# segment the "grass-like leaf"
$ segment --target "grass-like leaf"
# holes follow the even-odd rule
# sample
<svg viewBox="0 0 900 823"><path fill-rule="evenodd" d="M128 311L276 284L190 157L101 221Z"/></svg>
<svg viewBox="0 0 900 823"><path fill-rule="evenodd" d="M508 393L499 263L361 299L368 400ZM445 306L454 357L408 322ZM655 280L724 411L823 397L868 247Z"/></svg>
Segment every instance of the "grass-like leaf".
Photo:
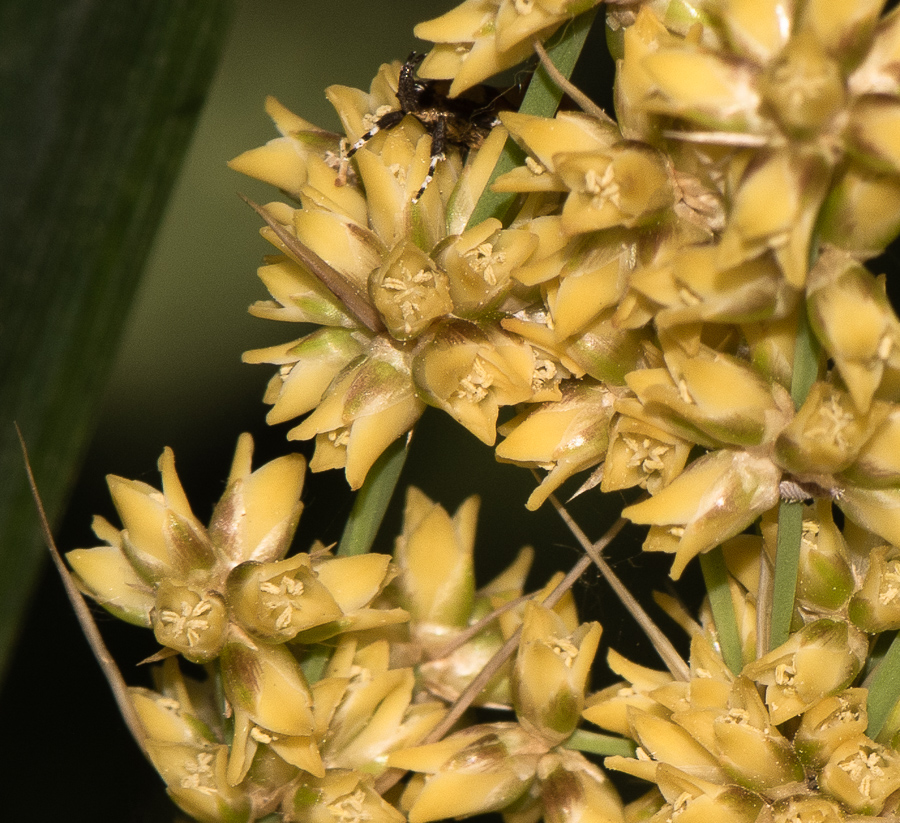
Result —
<svg viewBox="0 0 900 823"><path fill-rule="evenodd" d="M739 674L743 666L743 659L740 636L737 624L722 547L718 547L700 555L700 564L706 586L721 651L725 663L734 674Z"/></svg>
<svg viewBox="0 0 900 823"><path fill-rule="evenodd" d="M51 524L58 518L88 441L132 297L214 71L230 15L230 3L217 0L141 0L130 4L98 0L36 0L30 3L0 3L0 199L0 318L0 477L0 673L4 669L17 636L19 623L44 555L13 421L17 421L30 448L34 472Z"/></svg>
<svg viewBox="0 0 900 823"><path fill-rule="evenodd" d="M801 544L803 507L801 503L782 501L779 508L777 541L770 629L770 649L776 648L788 640L794 604ZM818 370L820 347L810 327L805 311L799 311L791 394L795 408L799 410L816 379Z"/></svg>
<svg viewBox="0 0 900 823"><path fill-rule="evenodd" d="M357 494L338 547L337 554L342 557L369 552L395 489L408 453L408 440L401 437L389 446L376 461L367 473L365 481Z"/></svg>
<svg viewBox="0 0 900 823"><path fill-rule="evenodd" d="M866 734L873 739L877 739L886 721L900 699L900 632L895 636L881 662L874 672L869 683L867 703L868 726Z"/></svg>
<svg viewBox="0 0 900 823"><path fill-rule="evenodd" d="M615 736L591 732L583 729L577 729L564 744L564 748L604 756L613 756L634 757L637 744L632 740Z"/></svg>

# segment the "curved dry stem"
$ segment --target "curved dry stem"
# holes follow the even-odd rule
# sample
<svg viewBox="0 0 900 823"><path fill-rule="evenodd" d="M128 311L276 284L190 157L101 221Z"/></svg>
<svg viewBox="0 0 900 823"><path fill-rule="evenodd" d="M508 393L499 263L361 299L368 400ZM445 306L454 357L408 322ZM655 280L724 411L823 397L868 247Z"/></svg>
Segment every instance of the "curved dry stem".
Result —
<svg viewBox="0 0 900 823"><path fill-rule="evenodd" d="M551 494L549 499L556 510L626 608L636 620L653 645L671 674L677 679L686 681L690 679L689 667L666 636L659 628L602 557L601 553L609 541L608 536L614 529L616 534L628 521L621 517L600 540L592 543L557 498Z"/></svg>
<svg viewBox="0 0 900 823"><path fill-rule="evenodd" d="M55 543L32 470L27 448L18 424L14 424L19 440L29 484L38 511L42 534L54 564L58 571L81 628L94 655L100 665L112 692L118 708L132 736L145 756L149 757L146 747L146 735L130 697L127 684L111 655L100 633L95 620L81 592L78 588Z"/></svg>
<svg viewBox="0 0 900 823"><path fill-rule="evenodd" d="M239 195L264 221L283 246L283 250L303 265L314 275L341 301L349 312L364 326L376 334L384 331L385 327L377 311L359 290L339 272L323 260L269 215L265 208L243 195Z"/></svg>
<svg viewBox="0 0 900 823"><path fill-rule="evenodd" d="M420 745L436 742L449 732L500 668L515 652L519 644L521 633L521 627L516 630L454 702L447 714L439 724L421 741ZM542 605L551 608L555 606L594 561L590 554L584 554L548 596L542 601ZM396 784L406 771L399 769L389 769L376 780L376 790L382 795ZM627 521L620 518L595 545L604 548L616 536Z"/></svg>
<svg viewBox="0 0 900 823"><path fill-rule="evenodd" d="M532 45L542 65L553 82L566 94L586 113L604 122L614 124L615 122L607 113L572 83L566 76L562 74L550 58L539 39L535 38Z"/></svg>
<svg viewBox="0 0 900 823"><path fill-rule="evenodd" d="M496 608L475 623L465 629L443 648L439 649L432 659L440 659L448 656L463 646L505 612L530 600L534 599L535 594L527 594L514 599Z"/></svg>

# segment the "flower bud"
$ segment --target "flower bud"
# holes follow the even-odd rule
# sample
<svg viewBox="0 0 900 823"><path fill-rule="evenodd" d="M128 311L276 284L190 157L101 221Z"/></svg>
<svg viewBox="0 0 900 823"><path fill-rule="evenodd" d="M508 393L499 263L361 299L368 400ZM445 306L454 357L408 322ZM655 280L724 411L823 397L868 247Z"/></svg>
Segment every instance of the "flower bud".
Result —
<svg viewBox="0 0 900 823"><path fill-rule="evenodd" d="M188 814L205 823L244 823L252 819L250 801L246 793L229 785L226 776L228 749L226 745L206 746L160 742L151 740L146 743L149 757L166 784L168 793L179 807Z"/></svg>
<svg viewBox="0 0 900 823"><path fill-rule="evenodd" d="M760 89L766 102L784 130L796 138L807 139L826 129L832 119L844 105L844 83L839 65L826 52L821 43L808 33L789 38L785 47L767 67L760 80Z"/></svg>
<svg viewBox="0 0 900 823"><path fill-rule="evenodd" d="M620 386L626 385L626 374L642 367L645 353L644 346L649 337L647 329L633 329L620 326L617 321L615 309L610 308L602 311L587 327L567 341L564 351L566 366L568 358L573 362L576 375L585 372L599 381Z"/></svg>
<svg viewBox="0 0 900 823"><path fill-rule="evenodd" d="M824 698L803 713L799 727L794 737L794 747L801 759L807 767L821 768L827 762L838 747L848 740L856 738L865 732L868 721L866 707L868 689L852 688L843 691L836 695Z"/></svg>
<svg viewBox="0 0 900 823"><path fill-rule="evenodd" d="M759 377L746 362L703 347L696 357L673 359L671 369L645 369L632 372L625 380L641 401L647 413L657 412L664 422L670 423L688 439L709 445L728 444L743 446L758 445L773 434L773 428L787 421L788 398L782 390ZM701 433L700 438L695 433L698 429Z"/></svg>
<svg viewBox="0 0 900 823"><path fill-rule="evenodd" d="M383 639L358 649L352 658L342 660L338 668L332 668L332 676L346 678L346 686L340 700L328 722L328 727L322 747L323 758L329 767L352 768L378 775L388 767L388 754L418 744L445 715L444 705L433 701L412 703L416 676L411 668L390 668L390 647Z"/></svg>
<svg viewBox="0 0 900 823"><path fill-rule="evenodd" d="M409 356L384 338L380 337L373 340L366 358L347 367L334 381L316 410L288 434L291 439L316 439L316 451L310 466L313 471L344 467L348 482L354 490L361 486L369 469L386 447L411 428L424 409L424 404L416 397L410 376Z"/></svg>
<svg viewBox="0 0 900 823"><path fill-rule="evenodd" d="M613 395L606 389L589 381L573 381L563 385L563 399L528 409L500 428L506 439L495 448L498 461L547 469L548 473L526 502L527 509L535 510L569 477L602 461L606 455L609 420L613 413Z"/></svg>
<svg viewBox="0 0 900 823"><path fill-rule="evenodd" d="M289 257L284 257L258 268L258 275L274 300L257 301L248 309L253 316L267 319L312 324L349 330L357 326L358 322L339 299L311 272ZM244 362L273 362L261 358L273 349L263 349L244 353ZM290 343L291 348L298 343Z"/></svg>
<svg viewBox="0 0 900 823"><path fill-rule="evenodd" d="M553 119L514 111L509 112L503 111L499 116L515 141L530 153L530 163L499 176L494 185L495 191L566 191L566 186L556 173L556 158L595 153L611 147L622 139L616 126L580 112L559 111Z"/></svg>
<svg viewBox="0 0 900 823"><path fill-rule="evenodd" d="M608 656L608 664L611 670L622 677L627 681L610 686L592 695L587 698L583 716L592 723L626 737L630 734L630 726L628 720L629 707L634 707L645 713L654 714L663 719L668 719L670 712L650 695L673 683L672 676L667 672L660 672L636 664L610 649Z"/></svg>
<svg viewBox="0 0 900 823"><path fill-rule="evenodd" d="M630 228L650 222L660 217L660 212L674 204L674 195L663 155L645 144L624 142L598 153L557 154L554 158L556 171L570 191L562 211L562 229L569 234L585 233L620 226Z"/></svg>
<svg viewBox="0 0 900 823"><path fill-rule="evenodd" d="M652 83L653 93L640 102L647 110L689 119L705 128L727 130L744 130L752 127L758 119L759 96L749 67L689 44L683 42L669 48L659 48L643 57L640 64ZM626 40L626 61L630 57Z"/></svg>
<svg viewBox="0 0 900 823"><path fill-rule="evenodd" d="M340 328L323 328L297 341L268 348L245 352L242 359L249 363L274 363L280 367L279 372L270 380L263 401L273 405L266 418L269 424L280 423L311 411L318 405L332 381L345 367L365 351L364 339L362 333Z"/></svg>
<svg viewBox="0 0 900 823"><path fill-rule="evenodd" d="M611 782L600 769L578 753L560 749L543 757L539 763L538 772L541 799L546 823L616 823L623 820L623 804Z"/></svg>
<svg viewBox="0 0 900 823"><path fill-rule="evenodd" d="M79 588L113 615L130 623L148 628L151 624L151 612L155 599L152 588L138 576L130 562L122 553L119 532L103 520L107 529L99 528L113 538L117 544L88 549L77 549L66 553L66 559L72 569ZM99 520L95 517L95 530Z"/></svg>
<svg viewBox="0 0 900 823"><path fill-rule="evenodd" d="M452 312L453 306L449 290L450 286L447 274L436 266L429 256L408 240L399 243L369 277L369 293L373 304L380 314L391 335L397 340L406 341L417 337L437 319Z"/></svg>
<svg viewBox="0 0 900 823"><path fill-rule="evenodd" d="M836 501L844 512L853 522L869 532L879 536L885 541L895 545L900 545L900 488L886 488L872 489L855 486L846 486Z"/></svg>
<svg viewBox="0 0 900 823"><path fill-rule="evenodd" d="M820 225L821 240L866 260L879 253L900 233L900 178L893 174L876 174L865 168L858 162L850 162L844 172L832 186L822 210Z"/></svg>
<svg viewBox="0 0 900 823"><path fill-rule="evenodd" d="M455 316L476 319L498 306L513 286L512 273L529 258L538 244L538 238L529 231L521 229L501 230L502 225L499 220L491 218L465 231L439 253L438 261L449 276L449 290Z"/></svg>
<svg viewBox="0 0 900 823"><path fill-rule="evenodd" d="M388 766L431 774L408 811L409 823L425 823L450 817L461 817L502 810L524 795L532 784L540 758L546 751L546 744L535 739L515 723L498 723L470 727L439 742L395 752L388 759Z"/></svg>
<svg viewBox="0 0 900 823"><path fill-rule="evenodd" d="M644 550L675 552L671 576L677 579L689 561L698 554L709 550L742 531L761 514L774 506L779 499L778 486L781 472L768 459L737 451L722 449L697 459L670 484L650 499L626 508L621 514L636 523L655 525L644 544Z"/></svg>
<svg viewBox="0 0 900 823"><path fill-rule="evenodd" d="M832 517L830 500L823 500L816 503L811 517L805 516L803 521L796 592L796 598L802 606L819 610L837 610L843 606L853 591L855 583L845 542ZM773 542L777 537L773 531L770 536Z"/></svg>
<svg viewBox="0 0 900 823"><path fill-rule="evenodd" d="M338 135L320 130L312 124L288 110L272 96L267 96L264 107L283 137L271 140L262 147L247 151L227 163L230 169L271 184L299 199L304 185L308 182L307 166L312 156L317 158L329 151L334 152L338 150Z"/></svg>
<svg viewBox="0 0 900 823"><path fill-rule="evenodd" d="M660 791L668 803L662 814L682 823L754 823L759 823L758 816L763 799L750 792L733 785L725 786L690 777L680 770L666 764L659 764L656 777Z"/></svg>
<svg viewBox="0 0 900 823"><path fill-rule="evenodd" d="M691 447L689 442L647 422L623 415L614 418L610 431L610 443L604 466L601 490L607 492L638 486L654 494L669 484L684 469Z"/></svg>
<svg viewBox="0 0 900 823"><path fill-rule="evenodd" d="M225 493L216 506L209 527L210 538L235 564L247 560L266 562L281 559L286 554L298 524L303 505L299 500L302 490L307 461L299 454L291 454L278 458L251 472L253 445L252 438L245 434L240 437Z"/></svg>
<svg viewBox="0 0 900 823"><path fill-rule="evenodd" d="M530 345L502 332L494 331L485 332L472 324L456 321L443 324L420 339L413 361L413 374L416 384L427 401L448 413L485 443L492 446L496 438L496 420L500 407L530 400L533 393L532 382L535 375L535 357Z"/></svg>
<svg viewBox="0 0 900 823"><path fill-rule="evenodd" d="M148 739L160 742L186 744L201 746L216 742L213 734L206 724L186 711L178 701L144 688L132 687L128 692Z"/></svg>
<svg viewBox="0 0 900 823"><path fill-rule="evenodd" d="M817 337L837 367L853 398L857 411L868 412L871 401L881 382L885 362L900 340L900 327L886 295L884 278L878 279L846 254L831 250L822 254L810 272L807 303L810 322Z"/></svg>
<svg viewBox="0 0 900 823"><path fill-rule="evenodd" d="M397 570L391 563L388 555L369 552L361 555L317 558L313 560L313 570L342 613L335 623L301 632L297 639L304 643L319 642L340 632L365 630L409 621L410 615L402 608L369 607L371 603L397 575Z"/></svg>
<svg viewBox="0 0 900 823"><path fill-rule="evenodd" d="M122 548L129 561L141 577L153 583L173 574L183 578L194 569L210 569L215 561L215 555L202 527L193 516L174 468L174 457L171 450L167 448L160 459L160 468L163 475L163 493L144 483L113 476L107 478L111 496L125 528L121 534Z"/></svg>
<svg viewBox="0 0 900 823"><path fill-rule="evenodd" d="M806 399L794 418L780 433L774 446L779 463L789 471L799 474L831 474L849 467L884 415L884 409L879 405L862 414L858 412L849 394L826 383L816 381L811 388Z"/></svg>
<svg viewBox="0 0 900 823"><path fill-rule="evenodd" d="M675 765L687 774L709 781L720 782L725 781L725 774L714 754L709 751L686 729L672 721L642 711L633 707L628 709L628 719L633 731L633 737L639 744L638 759L641 760L641 750L655 761Z"/></svg>
<svg viewBox="0 0 900 823"><path fill-rule="evenodd" d="M400 604L409 611L415 630L424 642L437 640L443 644L448 628L463 628L471 615L475 590L473 551L480 499L475 496L468 498L451 518L447 511L413 486L407 492L403 529L395 543L394 556L401 572L398 583L401 594Z"/></svg>
<svg viewBox="0 0 900 823"><path fill-rule="evenodd" d="M804 287L808 266L808 252L812 230L831 175L828 158L814 152L795 152L783 150L764 155L750 165L734 197L732 212L720 245L720 266L727 268L771 249L788 283L798 289Z"/></svg>
<svg viewBox="0 0 900 823"><path fill-rule="evenodd" d="M866 442L858 454L854 463L841 474L841 478L851 484L871 488L882 488L894 486L900 481L900 408L893 404L872 435Z"/></svg>
<svg viewBox="0 0 900 823"><path fill-rule="evenodd" d="M716 744L723 768L738 784L753 791L771 790L804 780L803 768L789 741L784 738L771 723L752 683L742 677L735 681L730 709L715 719L713 725Z"/></svg>

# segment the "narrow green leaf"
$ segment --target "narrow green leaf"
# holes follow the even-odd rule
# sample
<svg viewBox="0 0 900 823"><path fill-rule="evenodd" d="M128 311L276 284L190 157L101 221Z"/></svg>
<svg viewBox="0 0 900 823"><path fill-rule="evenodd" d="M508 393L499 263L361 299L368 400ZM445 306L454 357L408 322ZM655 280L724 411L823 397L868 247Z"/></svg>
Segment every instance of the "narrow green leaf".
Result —
<svg viewBox="0 0 900 823"><path fill-rule="evenodd" d="M373 465L357 495L338 547L337 554L343 556L362 554L368 552L374 540L392 496L406 459L408 451L406 438L400 438L390 445Z"/></svg>
<svg viewBox="0 0 900 823"><path fill-rule="evenodd" d="M772 610L770 626L770 649L776 648L787 641L793 612L801 544L803 507L801 503L782 501L779 510L775 568L774 573ZM791 394L795 408L799 409L816 379L818 371L820 347L812 332L805 311L800 310L798 318L798 325L795 346Z"/></svg>
<svg viewBox="0 0 900 823"><path fill-rule="evenodd" d="M773 587L773 596L770 626L770 651L788 641L794 605L800 553L802 530L803 504L794 502L782 501L779 508L778 519L778 532Z"/></svg>
<svg viewBox="0 0 900 823"><path fill-rule="evenodd" d="M795 409L799 409L805 400L813 384L817 378L821 348L812 330L805 310L801 310L798 317L797 338L796 336L791 391L791 395Z"/></svg>
<svg viewBox="0 0 900 823"><path fill-rule="evenodd" d="M894 638L879 666L875 670L870 682L867 703L868 726L866 734L876 740L886 721L900 699L900 632Z"/></svg>
<svg viewBox="0 0 900 823"><path fill-rule="evenodd" d="M508 139L488 183L467 225L474 226L491 217L503 220L517 195L513 193L503 193L493 192L490 187L496 178L523 164L525 155L512 139ZM596 9L592 9L576 18L557 32L547 43L547 52L553 63L566 78L570 78L596 15ZM539 65L534 74L519 110L523 113L552 118L564 94L552 80L544 68Z"/></svg>
<svg viewBox="0 0 900 823"><path fill-rule="evenodd" d="M0 319L0 633L0 674L7 662L44 553L13 423L17 421L30 449L35 477L51 522L57 521L90 435L123 325L157 226L201 108L227 29L231 3L217 0L138 0L124 4L95 0L0 0L0 209Z"/></svg>
<svg viewBox="0 0 900 823"><path fill-rule="evenodd" d="M596 733L578 728L564 744L564 748L604 756L611 756L618 755L626 757L635 757L636 745L632 740L615 736Z"/></svg>
<svg viewBox="0 0 900 823"><path fill-rule="evenodd" d="M723 659L734 674L739 674L744 665L740 637L735 614L722 547L718 547L700 555L700 563L709 598Z"/></svg>

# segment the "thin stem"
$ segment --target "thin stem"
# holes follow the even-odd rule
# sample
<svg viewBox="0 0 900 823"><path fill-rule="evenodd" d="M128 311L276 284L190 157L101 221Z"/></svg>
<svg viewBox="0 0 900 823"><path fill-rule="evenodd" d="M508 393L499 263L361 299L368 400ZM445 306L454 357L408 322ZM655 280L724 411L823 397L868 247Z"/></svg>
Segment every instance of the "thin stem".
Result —
<svg viewBox="0 0 900 823"><path fill-rule="evenodd" d="M549 499L572 533L582 546L623 604L636 620L651 642L672 675L677 679L686 681L690 679L690 671L688 666L668 639L621 581L602 557L600 553L612 538L607 536L611 533L617 534L627 522L624 518L620 518L602 539L592 544L565 508L554 495L550 495Z"/></svg>
<svg viewBox="0 0 900 823"><path fill-rule="evenodd" d="M778 647L788 640L790 633L790 627L794 606L802 535L803 503L781 501L778 514L778 532L769 638L770 650Z"/></svg>
<svg viewBox="0 0 900 823"><path fill-rule="evenodd" d="M773 595L773 575L772 566L767 553L764 549L760 554L758 592L756 605L757 617L756 658L762 657L770 648L770 634L771 623L770 619Z"/></svg>
<svg viewBox="0 0 900 823"><path fill-rule="evenodd" d="M534 598L535 594L528 594L516 598L496 608L475 623L471 625L454 637L452 641L437 651L430 659L439 659L447 657L470 641L474 637L504 613Z"/></svg>
<svg viewBox="0 0 900 823"><path fill-rule="evenodd" d="M790 626L794 605L801 545L803 508L802 504L783 500L780 505L778 519L778 530L773 587L773 597L769 635L769 648L774 649L786 642L790 633ZM800 310L798 318L791 391L791 396L796 410L801 407L817 377L819 354L819 346L811 329L805 311Z"/></svg>
<svg viewBox="0 0 900 823"><path fill-rule="evenodd" d="M604 122L614 124L615 122L608 114L570 81L567 76L563 75L556 66L539 40L535 39L533 43L533 47L540 60L542 66L554 83L565 93L586 113Z"/></svg>

